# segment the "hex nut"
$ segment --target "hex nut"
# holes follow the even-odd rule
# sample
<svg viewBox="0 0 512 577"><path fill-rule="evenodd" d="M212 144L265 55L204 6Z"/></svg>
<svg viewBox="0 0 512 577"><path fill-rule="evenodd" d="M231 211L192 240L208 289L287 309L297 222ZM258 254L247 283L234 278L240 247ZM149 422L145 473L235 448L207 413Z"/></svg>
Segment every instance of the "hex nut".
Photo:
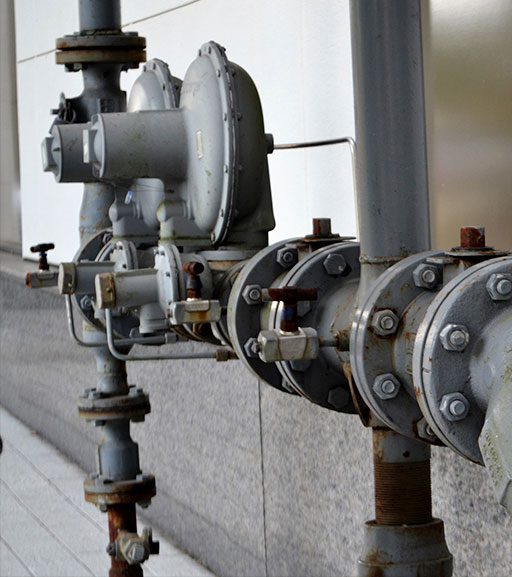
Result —
<svg viewBox="0 0 512 577"><path fill-rule="evenodd" d="M449 421L454 422L465 419L469 412L470 406L469 402L465 396L461 393L456 392L444 395L441 400L439 408L444 417Z"/></svg>
<svg viewBox="0 0 512 577"><path fill-rule="evenodd" d="M242 292L242 296L245 301L248 305L256 305L261 303L262 298L261 285L252 284L245 287Z"/></svg>
<svg viewBox="0 0 512 577"><path fill-rule="evenodd" d="M440 339L445 350L449 351L460 352L464 351L470 340L469 330L463 325L455 324L447 324L442 330L440 334Z"/></svg>
<svg viewBox="0 0 512 577"><path fill-rule="evenodd" d="M486 284L487 290L492 300L497 301L504 301L512 298L512 274L504 273L495 273L490 276Z"/></svg>
<svg viewBox="0 0 512 577"><path fill-rule="evenodd" d="M371 326L375 333L380 336L388 336L393 334L397 331L399 323L399 319L393 311L389 309L383 309L385 310L376 311L372 317Z"/></svg>
<svg viewBox="0 0 512 577"><path fill-rule="evenodd" d="M432 441L437 439L437 437L425 418L423 418L418 421L416 425L418 434L420 438Z"/></svg>
<svg viewBox="0 0 512 577"><path fill-rule="evenodd" d="M347 264L345 258L340 254L329 254L323 262L323 266L328 275L336 277L341 275L346 270Z"/></svg>
<svg viewBox="0 0 512 577"><path fill-rule="evenodd" d="M373 389L377 396L382 400L387 400L395 398L398 394L401 385L398 379L391 373L387 373L377 376L374 382Z"/></svg>
<svg viewBox="0 0 512 577"><path fill-rule="evenodd" d="M247 357L252 358L258 358L258 355L260 348L257 338L253 337L250 337L244 345L244 351Z"/></svg>
<svg viewBox="0 0 512 577"><path fill-rule="evenodd" d="M340 410L347 405L350 399L350 394L345 388L341 387L337 387L330 390L328 394L328 403L336 409Z"/></svg>
<svg viewBox="0 0 512 577"><path fill-rule="evenodd" d="M439 268L432 264L421 263L423 264L418 265L413 272L413 276L414 282L417 287L431 290L437 287L441 281L441 277L440 273Z"/></svg>
<svg viewBox="0 0 512 577"><path fill-rule="evenodd" d="M286 269L292 268L298 261L298 254L297 249L290 247L285 246L277 251L276 258L277 263Z"/></svg>

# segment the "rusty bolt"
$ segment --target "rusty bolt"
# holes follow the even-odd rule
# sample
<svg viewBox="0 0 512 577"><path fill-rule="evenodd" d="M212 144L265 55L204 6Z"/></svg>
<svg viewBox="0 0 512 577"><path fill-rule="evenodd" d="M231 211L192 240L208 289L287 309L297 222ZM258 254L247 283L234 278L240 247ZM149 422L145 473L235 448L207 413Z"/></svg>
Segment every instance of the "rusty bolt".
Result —
<svg viewBox="0 0 512 577"><path fill-rule="evenodd" d="M331 226L331 218L313 218L313 235L320 237L328 237L332 235Z"/></svg>
<svg viewBox="0 0 512 577"><path fill-rule="evenodd" d="M460 229L460 244L461 248L473 249L486 248L485 228L478 226L465 226Z"/></svg>
<svg viewBox="0 0 512 577"><path fill-rule="evenodd" d="M454 422L465 419L469 412L470 406L469 402L465 396L461 393L451 393L443 396L441 400L439 408L444 417L449 421Z"/></svg>
<svg viewBox="0 0 512 577"><path fill-rule="evenodd" d="M512 299L512 274L502 273L495 273L490 276L486 284L486 288L493 301L502 301Z"/></svg>
<svg viewBox="0 0 512 577"><path fill-rule="evenodd" d="M261 299L262 295L261 290L261 285L252 284L246 286L243 291L242 296L248 305L255 305L261 303Z"/></svg>
<svg viewBox="0 0 512 577"><path fill-rule="evenodd" d="M348 391L342 387L337 387L330 390L328 394L328 403L336 409L339 410L346 406L350 399L350 395Z"/></svg>
<svg viewBox="0 0 512 577"><path fill-rule="evenodd" d="M345 259L342 255L338 254L329 254L326 258L323 263L324 268L328 275L337 277L343 273L346 268L347 264Z"/></svg>
<svg viewBox="0 0 512 577"><path fill-rule="evenodd" d="M276 258L277 263L280 264L283 268L288 269L293 267L297 263L298 259L298 253L295 248L287 247L283 247L277 251Z"/></svg>
<svg viewBox="0 0 512 577"><path fill-rule="evenodd" d="M442 330L440 334L440 339L445 350L450 351L460 352L464 351L470 340L469 330L463 325L455 324L447 324Z"/></svg>
<svg viewBox="0 0 512 577"><path fill-rule="evenodd" d="M398 330L399 319L393 311L389 309L384 309L374 313L371 323L371 325L375 333L380 336L388 336L393 334Z"/></svg>
<svg viewBox="0 0 512 577"><path fill-rule="evenodd" d="M413 273L413 277L415 285L420 288L430 289L434 289L439 283L441 279L440 277L439 270L435 265L431 265L423 263L417 266Z"/></svg>
<svg viewBox="0 0 512 577"><path fill-rule="evenodd" d="M396 397L399 391L401 385L397 378L391 373L388 373L377 376L374 382L373 389L376 394L379 398L383 400L387 400L392 399Z"/></svg>
<svg viewBox="0 0 512 577"><path fill-rule="evenodd" d="M244 345L244 351L247 357L252 358L257 358L260 348L257 338L254 337L250 337Z"/></svg>

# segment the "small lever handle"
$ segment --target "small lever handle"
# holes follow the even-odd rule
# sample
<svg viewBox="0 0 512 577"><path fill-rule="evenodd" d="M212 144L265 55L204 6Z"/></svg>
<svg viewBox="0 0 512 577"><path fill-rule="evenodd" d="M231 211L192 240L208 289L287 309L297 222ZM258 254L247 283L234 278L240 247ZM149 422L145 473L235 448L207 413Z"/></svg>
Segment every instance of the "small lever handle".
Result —
<svg viewBox="0 0 512 577"><path fill-rule="evenodd" d="M39 267L39 271L49 271L49 265L47 259L47 252L55 248L55 243L41 243L30 247L30 251L33 253L39 253L39 262L38 260Z"/></svg>
<svg viewBox="0 0 512 577"><path fill-rule="evenodd" d="M310 289L300 288L296 286L290 286L283 288L270 288L262 291L262 299L265 301L274 301L283 302L283 309L280 324L280 328L281 332L294 333L298 332L298 321L297 306L299 301L312 301L317 300L318 296L317 289L312 288Z"/></svg>
<svg viewBox="0 0 512 577"><path fill-rule="evenodd" d="M199 276L204 270L204 266L201 262L195 261L191 261L183 264L183 271L187 274L186 287L187 295L187 299L200 299L201 297L202 282Z"/></svg>

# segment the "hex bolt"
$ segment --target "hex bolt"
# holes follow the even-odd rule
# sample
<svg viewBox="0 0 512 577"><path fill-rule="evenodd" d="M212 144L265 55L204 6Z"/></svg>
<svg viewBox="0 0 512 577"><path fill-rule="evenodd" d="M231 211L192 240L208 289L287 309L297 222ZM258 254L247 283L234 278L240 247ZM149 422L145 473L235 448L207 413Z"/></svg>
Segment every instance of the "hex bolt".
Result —
<svg viewBox="0 0 512 577"><path fill-rule="evenodd" d="M371 323L371 325L375 333L380 336L388 336L393 334L397 331L399 323L399 319L393 311L389 309L384 309L374 313Z"/></svg>
<svg viewBox="0 0 512 577"><path fill-rule="evenodd" d="M470 404L466 397L461 393L456 392L444 395L441 400L439 408L444 417L451 422L459 421L465 419L469 412Z"/></svg>
<svg viewBox="0 0 512 577"><path fill-rule="evenodd" d="M439 284L441 280L439 270L435 265L423 263L418 265L413 272L413 277L415 285L420 288L430 289L434 289Z"/></svg>
<svg viewBox="0 0 512 577"><path fill-rule="evenodd" d="M146 558L146 551L143 543L138 542L134 542L131 546L126 553L126 556L129 564L141 564Z"/></svg>
<svg viewBox="0 0 512 577"><path fill-rule="evenodd" d="M80 300L80 308L83 310L88 311L92 310L93 306L91 297L88 295L84 295Z"/></svg>
<svg viewBox="0 0 512 577"><path fill-rule="evenodd" d="M296 249L291 247L283 247L277 251L276 256L276 260L283 268L288 269L293 267L297 263L298 259L298 253Z"/></svg>
<svg viewBox="0 0 512 577"><path fill-rule="evenodd" d="M346 260L342 255L338 254L329 254L323 262L323 266L328 275L336 277L341 275L345 270L347 266Z"/></svg>
<svg viewBox="0 0 512 577"><path fill-rule="evenodd" d="M499 301L509 300L512 296L512 274L504 273L495 273L490 276L486 284L487 290L492 300Z"/></svg>
<svg viewBox="0 0 512 577"><path fill-rule="evenodd" d="M463 325L453 324L447 324L442 330L440 334L440 339L445 350L449 351L460 352L464 351L470 340L469 330Z"/></svg>
<svg viewBox="0 0 512 577"><path fill-rule="evenodd" d="M261 303L262 294L260 285L250 284L252 285L248 285L243 289L242 296L248 305L255 305Z"/></svg>
<svg viewBox="0 0 512 577"><path fill-rule="evenodd" d="M350 399L350 394L345 388L341 387L337 387L330 390L328 394L328 403L336 409L340 410L347 405Z"/></svg>
<svg viewBox="0 0 512 577"><path fill-rule="evenodd" d="M378 376L375 379L373 387L373 390L376 394L381 400L387 400L395 398L398 394L401 385L398 379L394 375L390 373L386 373Z"/></svg>
<svg viewBox="0 0 512 577"><path fill-rule="evenodd" d="M250 337L244 345L244 351L247 357L252 358L258 358L258 354L260 350L260 346L256 337Z"/></svg>

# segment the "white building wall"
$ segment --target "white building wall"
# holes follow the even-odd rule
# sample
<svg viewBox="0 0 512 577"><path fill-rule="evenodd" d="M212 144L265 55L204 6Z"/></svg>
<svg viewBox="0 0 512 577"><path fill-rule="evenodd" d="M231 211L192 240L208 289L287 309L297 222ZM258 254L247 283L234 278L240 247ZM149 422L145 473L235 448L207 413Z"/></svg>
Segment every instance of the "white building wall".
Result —
<svg viewBox="0 0 512 577"><path fill-rule="evenodd" d="M274 134L276 143L329 138L353 134L353 107L348 0L148 0L123 0L122 5L124 29L137 31L146 38L148 59L157 57L167 61L173 74L181 78L203 42L215 40L226 47L229 58L244 67L252 76L259 90L265 116L266 131ZM51 256L54 262L70 259L78 246L78 214L81 198L81 184L56 184L52 174L41 172L40 144L50 125L49 109L57 106L60 91L71 97L81 92L81 74L66 72L54 63L55 38L78 30L78 9L76 0L15 0L16 14L18 89L23 241L23 255L30 258L29 246L38 242L55 241L56 249ZM312 217L331 216L335 231L347 235L356 233L350 152L346 144L309 150L277 151L269 159L277 228L271 235L272 240L309 233ZM123 76L123 88L128 91L139 72L131 71Z"/></svg>

